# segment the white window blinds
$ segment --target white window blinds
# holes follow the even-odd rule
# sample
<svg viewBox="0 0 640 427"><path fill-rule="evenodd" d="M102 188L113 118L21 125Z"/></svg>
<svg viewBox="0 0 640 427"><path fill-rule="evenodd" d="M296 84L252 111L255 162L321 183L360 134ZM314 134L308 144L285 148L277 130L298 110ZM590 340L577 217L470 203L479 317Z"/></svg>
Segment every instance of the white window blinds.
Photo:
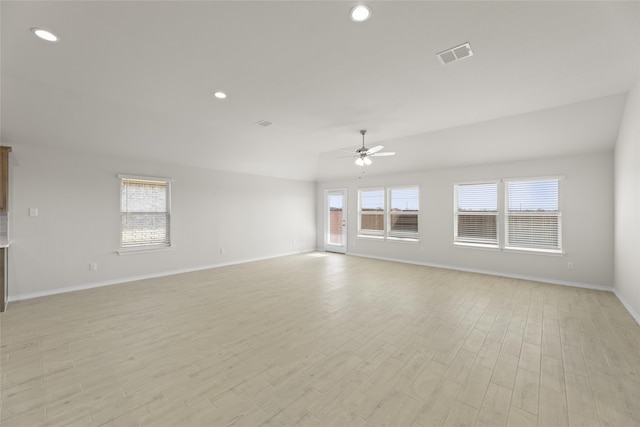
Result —
<svg viewBox="0 0 640 427"><path fill-rule="evenodd" d="M407 187L405 188L393 188L389 189L389 229L388 236L392 237L418 239L419 190L418 187Z"/></svg>
<svg viewBox="0 0 640 427"><path fill-rule="evenodd" d="M121 177L120 176L121 188L121 248L146 248L160 246L165 247L170 245L170 182L166 180L154 179Z"/></svg>
<svg viewBox="0 0 640 427"><path fill-rule="evenodd" d="M561 237L562 226L560 206L560 179L547 179L543 180L519 181L509 181L505 182L506 216L506 248L554 251L561 251L562 246Z"/></svg>
<svg viewBox="0 0 640 427"><path fill-rule="evenodd" d="M498 242L497 220L498 216L498 182L493 183L461 184L455 186L455 202L454 241L458 243L464 243L497 246Z"/></svg>

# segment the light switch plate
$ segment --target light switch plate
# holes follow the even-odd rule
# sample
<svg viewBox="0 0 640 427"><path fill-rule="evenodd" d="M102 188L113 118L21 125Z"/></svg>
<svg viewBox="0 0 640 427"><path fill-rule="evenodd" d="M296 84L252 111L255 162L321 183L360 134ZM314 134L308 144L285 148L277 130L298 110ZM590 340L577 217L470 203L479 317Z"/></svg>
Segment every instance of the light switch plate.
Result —
<svg viewBox="0 0 640 427"><path fill-rule="evenodd" d="M29 216L36 217L38 216L38 208L29 208Z"/></svg>

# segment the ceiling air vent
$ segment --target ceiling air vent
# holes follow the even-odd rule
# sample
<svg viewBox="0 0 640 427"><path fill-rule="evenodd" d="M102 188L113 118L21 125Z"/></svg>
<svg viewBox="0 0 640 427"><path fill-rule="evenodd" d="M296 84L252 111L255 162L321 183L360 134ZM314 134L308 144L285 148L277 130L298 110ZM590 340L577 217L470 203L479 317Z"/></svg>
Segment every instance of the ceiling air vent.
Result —
<svg viewBox="0 0 640 427"><path fill-rule="evenodd" d="M271 122L264 120L260 120L254 123L256 124L256 125L264 127L268 127L272 125L272 122Z"/></svg>
<svg viewBox="0 0 640 427"><path fill-rule="evenodd" d="M451 48L437 54L439 59L443 65L463 59L473 55L469 42L461 45Z"/></svg>

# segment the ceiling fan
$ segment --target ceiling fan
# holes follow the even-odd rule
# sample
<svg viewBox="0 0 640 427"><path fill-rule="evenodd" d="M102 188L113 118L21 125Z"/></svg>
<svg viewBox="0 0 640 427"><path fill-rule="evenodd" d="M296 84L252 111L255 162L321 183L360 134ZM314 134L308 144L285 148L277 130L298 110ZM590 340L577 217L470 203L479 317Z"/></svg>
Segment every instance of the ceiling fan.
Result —
<svg viewBox="0 0 640 427"><path fill-rule="evenodd" d="M367 131L365 130L361 130L360 133L362 136L362 147L357 149L355 153L354 157L356 157L355 164L361 166L370 165L372 162L370 157L379 156L388 156L395 155L395 152L379 152L385 147L381 145L375 146L371 148L366 148L364 144L364 137Z"/></svg>

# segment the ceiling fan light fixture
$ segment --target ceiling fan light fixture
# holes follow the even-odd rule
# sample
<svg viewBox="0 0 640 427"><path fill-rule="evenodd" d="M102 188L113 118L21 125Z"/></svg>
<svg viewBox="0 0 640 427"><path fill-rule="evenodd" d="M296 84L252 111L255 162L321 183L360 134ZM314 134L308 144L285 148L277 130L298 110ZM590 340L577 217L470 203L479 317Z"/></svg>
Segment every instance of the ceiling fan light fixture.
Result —
<svg viewBox="0 0 640 427"><path fill-rule="evenodd" d="M368 157L364 157L363 161L365 166L367 166L372 164L372 160Z"/></svg>
<svg viewBox="0 0 640 427"><path fill-rule="evenodd" d="M357 22L363 22L369 19L371 15L371 8L364 4L360 4L353 7L350 11L350 17L352 21Z"/></svg>
<svg viewBox="0 0 640 427"><path fill-rule="evenodd" d="M355 164L359 166L364 166L364 163L363 158L360 157L355 160Z"/></svg>
<svg viewBox="0 0 640 427"><path fill-rule="evenodd" d="M31 31L38 37L46 41L51 42L55 42L59 40L59 38L54 34L49 31L43 29L37 28L31 28Z"/></svg>

